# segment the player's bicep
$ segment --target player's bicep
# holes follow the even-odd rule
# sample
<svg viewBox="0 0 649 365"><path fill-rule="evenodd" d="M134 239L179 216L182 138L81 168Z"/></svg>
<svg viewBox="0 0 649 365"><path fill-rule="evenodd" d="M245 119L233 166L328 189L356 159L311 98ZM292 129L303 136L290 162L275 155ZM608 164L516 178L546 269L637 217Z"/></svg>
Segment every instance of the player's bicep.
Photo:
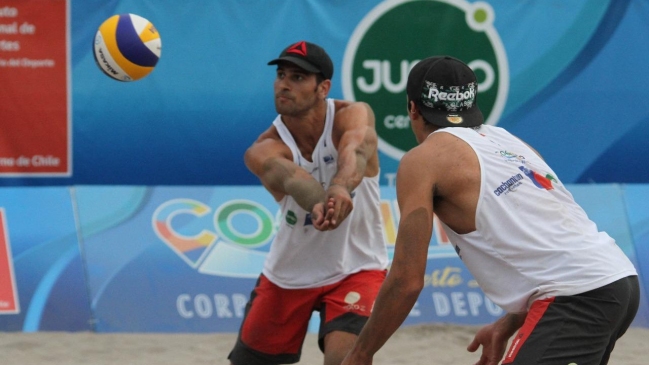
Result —
<svg viewBox="0 0 649 365"><path fill-rule="evenodd" d="M262 183L274 196L278 201L286 193L285 188L286 180L294 176L299 168L293 161L288 159L287 152L283 145L270 139L255 142L246 152L244 158L245 163L249 170L259 178Z"/></svg>
<svg viewBox="0 0 649 365"><path fill-rule="evenodd" d="M430 175L423 171L426 167L424 161L420 161L416 154L408 153L402 159L397 174L397 197L400 213L400 220L393 264L396 263L405 270L407 275L419 275L425 268L429 243L432 235L433 223L433 191L434 183L431 179Z"/></svg>
<svg viewBox="0 0 649 365"><path fill-rule="evenodd" d="M433 196L435 181L433 168L430 162L431 158L422 153L422 150L417 148L412 150L401 159L396 178L397 196L400 209L402 215L410 211L420 209L424 209L430 217L430 223L432 228Z"/></svg>
<svg viewBox="0 0 649 365"><path fill-rule="evenodd" d="M359 154L368 160L377 149L378 139L374 125L375 121L372 109L366 103L356 103L343 109L337 117L341 127L338 129L339 137L333 139L338 139L337 143L339 151L347 150Z"/></svg>

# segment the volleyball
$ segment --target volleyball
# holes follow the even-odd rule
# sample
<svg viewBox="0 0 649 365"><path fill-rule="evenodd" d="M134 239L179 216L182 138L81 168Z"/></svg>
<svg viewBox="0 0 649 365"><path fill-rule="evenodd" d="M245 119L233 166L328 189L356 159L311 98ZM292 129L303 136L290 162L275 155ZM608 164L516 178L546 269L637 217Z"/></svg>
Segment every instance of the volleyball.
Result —
<svg viewBox="0 0 649 365"><path fill-rule="evenodd" d="M161 38L155 26L145 18L134 14L119 14L111 17L104 21L99 27L94 40L93 52L96 63L105 74L116 80L128 82L141 79L153 71L161 55Z"/></svg>

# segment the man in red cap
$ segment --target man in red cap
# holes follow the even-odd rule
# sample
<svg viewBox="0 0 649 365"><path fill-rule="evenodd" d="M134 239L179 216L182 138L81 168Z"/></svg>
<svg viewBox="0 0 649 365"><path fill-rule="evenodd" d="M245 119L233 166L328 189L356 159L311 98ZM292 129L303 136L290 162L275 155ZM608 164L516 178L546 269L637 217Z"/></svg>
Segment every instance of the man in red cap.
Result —
<svg viewBox="0 0 649 365"><path fill-rule="evenodd" d="M379 169L374 113L366 103L328 99L334 65L324 49L312 43L302 41L289 46L268 64L277 66L274 87L276 109L279 115L245 153L245 163L281 206L281 220L261 275L250 297L237 342L229 357L232 365L288 364L298 362L310 319L314 311L320 312L319 346L323 352L325 365L339 365L369 316L376 295L385 277L388 260L380 216Z"/></svg>

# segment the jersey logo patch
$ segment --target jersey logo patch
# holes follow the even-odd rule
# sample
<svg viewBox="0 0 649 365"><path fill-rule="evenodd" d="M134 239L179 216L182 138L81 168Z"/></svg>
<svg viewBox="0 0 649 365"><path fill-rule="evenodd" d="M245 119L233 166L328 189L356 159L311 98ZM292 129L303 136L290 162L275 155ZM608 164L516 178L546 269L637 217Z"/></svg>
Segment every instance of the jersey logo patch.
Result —
<svg viewBox="0 0 649 365"><path fill-rule="evenodd" d="M296 215L293 211L289 210L286 215L285 219L286 223L290 226L294 226L297 221L297 219Z"/></svg>
<svg viewBox="0 0 649 365"><path fill-rule="evenodd" d="M554 188L552 183L553 179L555 182L556 180L551 174L547 174L544 176L534 171L523 166L518 167L534 184L536 187L547 190L553 190Z"/></svg>
<svg viewBox="0 0 649 365"><path fill-rule="evenodd" d="M328 155L323 157L323 160L325 164L329 164L333 163L335 159L334 159L333 155Z"/></svg>

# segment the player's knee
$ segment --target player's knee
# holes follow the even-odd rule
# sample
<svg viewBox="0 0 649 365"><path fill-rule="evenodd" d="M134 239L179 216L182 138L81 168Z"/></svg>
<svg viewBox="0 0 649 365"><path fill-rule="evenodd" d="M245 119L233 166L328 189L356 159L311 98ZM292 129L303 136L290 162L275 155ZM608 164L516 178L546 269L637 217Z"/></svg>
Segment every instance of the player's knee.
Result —
<svg viewBox="0 0 649 365"><path fill-rule="evenodd" d="M348 332L340 331L332 331L325 336L324 343L325 365L339 365L347 354L351 349L357 337L356 335Z"/></svg>

